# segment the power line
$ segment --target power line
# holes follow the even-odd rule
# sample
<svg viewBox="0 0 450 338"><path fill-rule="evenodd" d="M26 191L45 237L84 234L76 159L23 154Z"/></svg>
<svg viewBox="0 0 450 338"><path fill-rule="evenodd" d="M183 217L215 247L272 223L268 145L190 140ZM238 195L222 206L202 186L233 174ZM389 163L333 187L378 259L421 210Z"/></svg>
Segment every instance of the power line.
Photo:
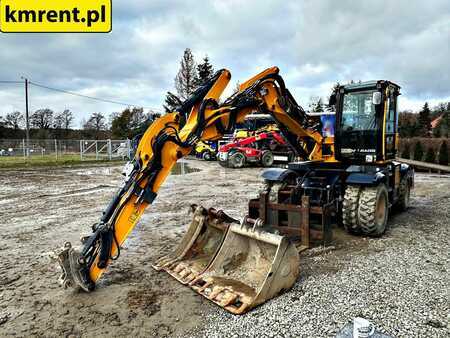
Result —
<svg viewBox="0 0 450 338"><path fill-rule="evenodd" d="M102 102L110 103L125 106L140 107L154 111L157 111L162 112L162 110L157 108L147 107L143 107L140 105L138 105L117 101L95 97L81 94L65 90L47 86L47 85L40 84L29 80L29 84L46 89L71 95L85 98Z"/></svg>
<svg viewBox="0 0 450 338"><path fill-rule="evenodd" d="M4 80L0 80L0 83L11 84L23 84L23 81L12 81Z"/></svg>

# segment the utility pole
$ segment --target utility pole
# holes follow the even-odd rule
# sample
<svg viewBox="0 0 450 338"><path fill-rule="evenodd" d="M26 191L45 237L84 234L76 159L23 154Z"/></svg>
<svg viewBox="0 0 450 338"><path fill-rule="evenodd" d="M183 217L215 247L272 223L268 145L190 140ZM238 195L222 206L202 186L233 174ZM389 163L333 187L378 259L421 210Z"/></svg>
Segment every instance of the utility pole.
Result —
<svg viewBox="0 0 450 338"><path fill-rule="evenodd" d="M28 79L25 78L25 98L26 108L25 112L26 118L26 154L27 158L29 157L30 141L30 131L29 116L29 112L28 93Z"/></svg>

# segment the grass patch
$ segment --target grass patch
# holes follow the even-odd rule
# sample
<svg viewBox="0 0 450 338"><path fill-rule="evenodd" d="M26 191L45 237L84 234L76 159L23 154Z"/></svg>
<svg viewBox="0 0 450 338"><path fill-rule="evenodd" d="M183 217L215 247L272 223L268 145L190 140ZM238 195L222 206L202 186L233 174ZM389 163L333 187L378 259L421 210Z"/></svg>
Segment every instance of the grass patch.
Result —
<svg viewBox="0 0 450 338"><path fill-rule="evenodd" d="M5 169L40 167L50 167L78 165L105 164L115 165L116 164L125 163L121 159L107 160L96 160L95 158L91 159L89 158L82 160L80 159L80 155L72 154L73 155L59 155L57 159L55 155L42 155L44 156L36 155L32 156L26 159L22 156L0 156L0 169Z"/></svg>

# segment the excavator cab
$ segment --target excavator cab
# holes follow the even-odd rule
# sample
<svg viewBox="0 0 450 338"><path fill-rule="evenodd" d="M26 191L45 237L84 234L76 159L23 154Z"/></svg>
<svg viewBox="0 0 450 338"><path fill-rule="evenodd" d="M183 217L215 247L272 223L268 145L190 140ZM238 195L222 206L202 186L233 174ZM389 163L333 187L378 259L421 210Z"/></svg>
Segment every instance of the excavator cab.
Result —
<svg viewBox="0 0 450 338"><path fill-rule="evenodd" d="M379 80L346 85L338 87L336 91L330 98L330 105L336 106L336 130L335 145L336 159L345 163L360 164L367 164L394 159L397 151L398 136L397 131L397 98L400 94L400 87L391 81Z"/></svg>

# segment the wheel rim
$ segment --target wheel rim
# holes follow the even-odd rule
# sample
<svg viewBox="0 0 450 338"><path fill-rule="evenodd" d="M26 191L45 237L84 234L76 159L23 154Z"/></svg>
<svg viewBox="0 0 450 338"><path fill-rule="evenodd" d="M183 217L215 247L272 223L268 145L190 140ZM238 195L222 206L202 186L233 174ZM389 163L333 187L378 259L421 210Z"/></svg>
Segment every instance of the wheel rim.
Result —
<svg viewBox="0 0 450 338"><path fill-rule="evenodd" d="M273 161L273 157L272 154L267 153L267 155L266 153L264 157L263 155L263 165L266 166L272 165Z"/></svg>
<svg viewBox="0 0 450 338"><path fill-rule="evenodd" d="M242 155L238 154L234 156L233 157L233 162L234 166L239 167L241 167L243 164L244 159Z"/></svg>
<svg viewBox="0 0 450 338"><path fill-rule="evenodd" d="M383 225L385 221L386 215L387 204L386 201L386 195L382 193L382 195L381 193L377 202L375 216L375 223L378 225Z"/></svg>

